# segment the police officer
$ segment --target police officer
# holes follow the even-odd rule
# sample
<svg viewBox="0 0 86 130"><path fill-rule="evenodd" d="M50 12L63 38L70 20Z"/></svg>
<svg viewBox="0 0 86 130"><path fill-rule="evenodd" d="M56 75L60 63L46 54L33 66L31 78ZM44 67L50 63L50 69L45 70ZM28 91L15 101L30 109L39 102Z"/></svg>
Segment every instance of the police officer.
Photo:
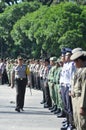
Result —
<svg viewBox="0 0 86 130"><path fill-rule="evenodd" d="M72 54L71 59L72 60L74 61L77 69L73 77L72 82L72 87L71 94L72 98L73 112L74 119L75 125L77 130L86 130L86 65L85 67L86 63L85 65L86 61L86 53L85 53L82 51L76 51L76 52Z"/></svg>
<svg viewBox="0 0 86 130"><path fill-rule="evenodd" d="M48 108L52 106L52 104L50 94L48 82L48 76L50 68L51 68L50 63L48 58L44 60L44 71L43 76L44 88L45 92L44 90L45 94L45 100L46 102L44 104L44 108Z"/></svg>
<svg viewBox="0 0 86 130"><path fill-rule="evenodd" d="M71 89L71 78L75 70L75 66L73 61L72 63L70 59L71 53L71 51L68 52L66 52L65 57L65 63L62 70L63 71L63 75L62 76L63 80L61 80L61 94L64 107L64 111L66 115L67 120L67 124L66 127L62 127L61 130L64 130L68 128L69 127L71 129L70 127L73 127L69 125L73 125L72 122L73 118L72 120L72 110L71 99L69 95L69 93Z"/></svg>
<svg viewBox="0 0 86 130"><path fill-rule="evenodd" d="M20 112L21 109L23 111L24 104L25 90L26 88L28 75L30 74L29 68L24 64L23 63L23 58L22 57L18 57L18 58L17 62L18 60L18 64L13 68L11 78L11 86L13 89L14 85L14 79L15 77L16 85L16 106L15 111Z"/></svg>

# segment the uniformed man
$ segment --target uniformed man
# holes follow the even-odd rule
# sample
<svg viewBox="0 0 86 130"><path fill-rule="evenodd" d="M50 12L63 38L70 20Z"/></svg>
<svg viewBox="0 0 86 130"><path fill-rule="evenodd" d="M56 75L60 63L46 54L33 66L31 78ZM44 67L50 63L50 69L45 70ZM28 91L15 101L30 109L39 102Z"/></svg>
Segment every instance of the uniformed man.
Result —
<svg viewBox="0 0 86 130"><path fill-rule="evenodd" d="M73 123L71 122L73 121L72 114L72 110L71 99L69 95L69 93L71 89L71 80L72 76L75 71L75 67L74 62L73 63L70 59L71 54L71 50L70 52L66 52L65 57L65 63L62 69L63 73L62 78L63 76L63 80L61 82L61 94L64 107L64 111L66 115L67 120L67 124L66 128L64 127L61 128L61 130L64 130L68 128L68 127L72 127Z"/></svg>
<svg viewBox="0 0 86 130"><path fill-rule="evenodd" d="M51 69L49 71L48 78L48 82L50 94L52 102L52 108L49 109L53 109L50 111L53 112L57 110L56 99L55 91L54 84L54 77L55 67L56 69L55 63L57 59L55 56L53 57L51 57L50 60Z"/></svg>
<svg viewBox="0 0 86 130"><path fill-rule="evenodd" d="M86 130L86 65L85 67L86 63L85 65L86 61L86 54L85 56L86 52L85 54L83 51L76 51L76 52L72 54L71 59L72 60L74 61L77 69L73 77L72 82L72 88L71 93L72 101L73 109L73 113L75 125L77 130Z"/></svg>
<svg viewBox="0 0 86 130"><path fill-rule="evenodd" d="M46 102L45 98L45 94L44 83L43 78L44 70L45 66L44 65L45 63L43 59L40 59L40 66L39 70L40 80L40 86L43 93L43 100L39 103L44 104Z"/></svg>
<svg viewBox="0 0 86 130"><path fill-rule="evenodd" d="M56 98L56 102L58 109L53 113L56 114L60 114L62 110L62 101L60 91L60 87L59 83L61 68L62 70L61 63L61 59L57 59L56 63L56 67L54 75L54 85Z"/></svg>
<svg viewBox="0 0 86 130"><path fill-rule="evenodd" d="M15 111L20 112L21 109L23 112L24 102L25 93L27 82L27 80L30 73L29 68L24 64L23 63L23 58L22 57L18 57L17 62L18 60L18 63L13 69L11 77L11 85L12 89L14 86L14 79L15 77L16 85L16 106Z"/></svg>
<svg viewBox="0 0 86 130"><path fill-rule="evenodd" d="M45 96L45 100L46 102L44 104L44 108L48 108L52 106L52 102L51 101L49 88L48 81L48 77L49 71L51 67L50 64L49 59L45 59L44 62L44 69L43 78L44 88Z"/></svg>

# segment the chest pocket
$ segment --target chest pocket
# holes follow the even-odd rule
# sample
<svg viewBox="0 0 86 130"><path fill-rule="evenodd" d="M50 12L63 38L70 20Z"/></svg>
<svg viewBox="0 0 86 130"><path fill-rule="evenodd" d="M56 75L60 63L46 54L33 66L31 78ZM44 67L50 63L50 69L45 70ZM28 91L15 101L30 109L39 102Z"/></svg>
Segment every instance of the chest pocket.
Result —
<svg viewBox="0 0 86 130"><path fill-rule="evenodd" d="M17 77L21 77L25 78L26 76L26 66L17 66L15 70L15 74Z"/></svg>

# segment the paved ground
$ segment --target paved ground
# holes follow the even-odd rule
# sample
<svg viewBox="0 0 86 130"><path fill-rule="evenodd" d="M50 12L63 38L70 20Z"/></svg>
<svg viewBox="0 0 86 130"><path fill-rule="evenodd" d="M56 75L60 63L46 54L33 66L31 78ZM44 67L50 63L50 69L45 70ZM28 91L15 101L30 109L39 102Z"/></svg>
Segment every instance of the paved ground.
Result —
<svg viewBox="0 0 86 130"><path fill-rule="evenodd" d="M59 119L47 109L42 107L44 106L40 104L40 102L42 99L42 92L38 90L32 90L32 96L31 96L29 88L26 89L25 103L24 112L19 113L15 112L15 89L16 88L12 89L6 85L0 85L0 130L60 130L61 125L61 121L64 119Z"/></svg>

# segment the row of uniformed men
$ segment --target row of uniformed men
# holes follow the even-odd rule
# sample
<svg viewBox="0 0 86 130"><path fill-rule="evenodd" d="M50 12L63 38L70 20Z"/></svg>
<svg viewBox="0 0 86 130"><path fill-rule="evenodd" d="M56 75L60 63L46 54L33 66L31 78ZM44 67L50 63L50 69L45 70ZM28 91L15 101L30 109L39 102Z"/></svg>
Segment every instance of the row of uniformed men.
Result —
<svg viewBox="0 0 86 130"><path fill-rule="evenodd" d="M85 71L86 59L86 54L81 48L77 48L72 51L73 52L66 52L66 55L62 54L61 59L56 61L56 57L51 57L50 59L50 63L46 60L42 63L42 67L40 73L40 83L42 87L43 92L44 106L45 108L49 107L49 109L53 109L50 111L53 112L56 114L58 114L58 117L64 116L64 113L67 119L66 125L65 125L60 129L63 130L69 130L75 128L75 125L77 130L85 130L86 128L86 121L85 123L86 117L85 116L86 107L84 108L81 107L80 111L84 111L84 115L80 112L79 114L78 112L78 108L80 107L77 107L79 104L77 104L77 101L75 102L76 99L82 99L82 103L81 102L81 100L78 102L81 103L82 104L84 99L84 104L85 102L85 88L82 90L82 80L83 76L80 75L82 71L79 72L79 74L78 74L78 70L84 68L84 69L83 73ZM86 73L84 73L85 77L84 78L84 82L85 82L86 74ZM76 78L72 80L73 75ZM71 85L71 80L74 82ZM50 108L50 107L53 103L53 107ZM84 90L84 94L82 94L83 90ZM39 75L39 71L38 70L38 75ZM84 83L85 87L86 86L86 84ZM73 94L70 92L73 91ZM81 95L84 96L84 97L81 97ZM72 96L72 100L71 102L71 98ZM82 121L81 119L83 119L83 123ZM82 105L85 106L85 105L86 104ZM70 58L71 56L71 60ZM41 69L37 69L39 70ZM77 72L77 76L76 74ZM74 102L72 102L73 100ZM76 107L74 107L75 105ZM80 65L77 65L78 64Z"/></svg>
<svg viewBox="0 0 86 130"><path fill-rule="evenodd" d="M58 117L62 117L66 115L65 114L67 115L67 122L66 126L68 127L70 123L72 125L72 108L69 95L69 90L71 87L71 79L74 72L76 68L73 61L72 63L70 60L71 52L67 50L66 55L64 54L63 53L60 60L55 57L51 57L50 60L50 64L48 59L45 59L45 61L41 61L41 65L40 68L38 64L34 64L34 61L30 61L33 62L29 65L32 75L32 82L33 86L37 84L37 85L42 87L43 93L43 101L40 103L44 103L44 108L48 108L48 106L50 110L51 108L51 112L54 112ZM38 77L39 77L40 81L40 85L35 82L39 81L35 78ZM69 118L70 116L70 120L69 122ZM36 68L37 66L37 70ZM62 129L64 129L63 127Z"/></svg>

